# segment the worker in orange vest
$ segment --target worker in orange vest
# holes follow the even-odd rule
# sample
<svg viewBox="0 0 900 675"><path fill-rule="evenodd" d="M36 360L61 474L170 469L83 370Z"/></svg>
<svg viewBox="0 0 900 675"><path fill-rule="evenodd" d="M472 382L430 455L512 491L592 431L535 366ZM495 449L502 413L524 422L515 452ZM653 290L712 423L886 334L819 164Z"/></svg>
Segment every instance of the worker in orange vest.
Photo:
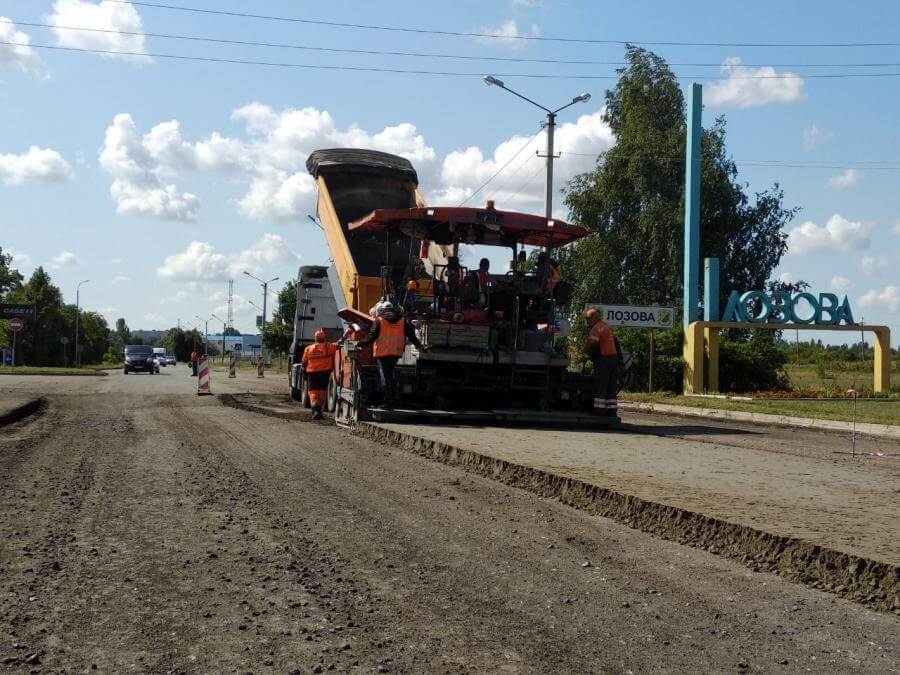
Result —
<svg viewBox="0 0 900 675"><path fill-rule="evenodd" d="M386 302L378 309L378 314L368 336L358 343L361 348L374 343L373 356L378 364L382 390L384 407L392 407L396 399L394 379L394 369L399 359L403 355L407 339L421 351L429 351L419 341L411 324L405 319L397 306L392 302Z"/></svg>
<svg viewBox="0 0 900 675"><path fill-rule="evenodd" d="M588 328L588 334L584 351L593 361L595 380L593 408L595 414L617 417L617 405L616 376L620 358L618 344L611 329L602 319L598 310L591 308L585 312L585 318Z"/></svg>
<svg viewBox="0 0 900 675"><path fill-rule="evenodd" d="M334 356L337 350L337 343L327 342L325 330L319 328L314 335L315 342L307 346L302 354L301 367L306 378L309 397L314 419L322 419L323 415L322 411L326 401L329 378L333 370Z"/></svg>

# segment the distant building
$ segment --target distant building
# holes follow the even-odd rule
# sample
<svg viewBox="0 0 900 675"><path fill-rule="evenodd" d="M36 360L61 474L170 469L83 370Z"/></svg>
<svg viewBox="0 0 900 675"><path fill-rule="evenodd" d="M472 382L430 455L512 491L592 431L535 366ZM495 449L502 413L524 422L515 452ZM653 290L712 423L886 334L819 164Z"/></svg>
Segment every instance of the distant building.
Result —
<svg viewBox="0 0 900 675"><path fill-rule="evenodd" d="M252 335L245 334L237 336L228 335L224 336L225 353L234 352L244 357L254 359L259 355L261 348L262 338L260 334ZM216 345L219 350L222 350L223 338L223 334L210 334L208 337L211 345ZM239 349L235 349L235 345L240 345Z"/></svg>

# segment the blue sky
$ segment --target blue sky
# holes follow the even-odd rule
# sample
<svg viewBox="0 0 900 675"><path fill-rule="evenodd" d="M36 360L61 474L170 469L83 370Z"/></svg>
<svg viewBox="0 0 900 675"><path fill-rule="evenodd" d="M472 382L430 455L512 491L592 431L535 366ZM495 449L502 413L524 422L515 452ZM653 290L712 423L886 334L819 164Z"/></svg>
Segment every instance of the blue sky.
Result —
<svg viewBox="0 0 900 675"><path fill-rule="evenodd" d="M538 131L542 113L496 88L485 87L477 74L502 73L506 84L554 108L585 90L594 98L560 115L556 189L614 141L600 118L604 91L614 80L528 79L511 73L577 74L613 77L615 65L574 65L347 54L182 41L143 35L159 33L312 46L508 58L622 61L622 45L519 40L513 36L566 37L663 42L770 43L896 42L900 31L900 10L894 2L868 2L850 9L846 3L802 1L788 3L483 1L302 3L285 0L183 0L183 6L333 21L497 34L509 40L352 29L184 12L95 0L0 0L0 35L0 41L114 51L118 56L0 45L0 246L13 252L25 273L43 263L71 300L78 280L91 279L82 289L83 306L100 311L111 321L122 315L133 328L164 328L223 311L226 280L235 278L237 329L251 331L262 290L240 272L291 279L298 264L318 264L328 259L323 237L305 215L313 211L314 192L302 163L315 147L362 145L405 154L417 167L429 202L456 205L502 166ZM900 141L896 127L900 78L814 79L816 73L899 72L899 66L815 68L803 64L900 63L900 47L811 48L728 46L649 46L671 63L712 64L674 67L686 87L694 76L704 76L705 125L719 114L727 115L730 150L751 192L780 182L788 204L804 208L791 227L791 250L777 273L811 282L814 290L848 292L858 320L888 324L900 333ZM543 143L540 134L472 202L494 197L499 207L542 211L543 175L534 152ZM165 53L245 60L464 72L470 77L336 71L180 61L140 55ZM101 28L109 32L73 31L62 26Z"/></svg>

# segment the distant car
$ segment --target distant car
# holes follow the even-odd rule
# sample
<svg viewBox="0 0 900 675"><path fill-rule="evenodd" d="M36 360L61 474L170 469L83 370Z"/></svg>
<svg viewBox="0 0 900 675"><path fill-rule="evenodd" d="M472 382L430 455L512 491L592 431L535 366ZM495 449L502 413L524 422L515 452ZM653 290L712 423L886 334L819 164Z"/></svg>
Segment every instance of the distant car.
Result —
<svg viewBox="0 0 900 675"><path fill-rule="evenodd" d="M166 357L166 361L167 365L172 365L172 366L176 365L176 360L175 356L171 355L167 355Z"/></svg>
<svg viewBox="0 0 900 675"><path fill-rule="evenodd" d="M160 371L152 350L151 346L141 345L128 345L125 347L124 360L124 374L139 372L145 372L152 374Z"/></svg>
<svg viewBox="0 0 900 675"><path fill-rule="evenodd" d="M159 366L165 367L167 365L166 356L166 352L165 348L159 347L154 347L153 349L154 357L158 359Z"/></svg>

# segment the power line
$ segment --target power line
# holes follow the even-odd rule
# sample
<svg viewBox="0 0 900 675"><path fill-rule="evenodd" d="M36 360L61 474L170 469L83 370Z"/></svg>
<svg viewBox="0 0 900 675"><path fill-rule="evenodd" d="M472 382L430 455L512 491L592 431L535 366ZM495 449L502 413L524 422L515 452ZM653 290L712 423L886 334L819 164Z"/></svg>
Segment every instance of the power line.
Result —
<svg viewBox="0 0 900 675"><path fill-rule="evenodd" d="M444 71L361 66L311 64L252 60L152 52L66 47L62 46L8 41L0 41L0 44L71 52L90 53L124 56L146 57L164 59L288 68L320 70L388 73L439 76L474 77L483 77L483 72ZM537 79L563 79L596 81L603 80L619 80L618 75L586 75L570 73L504 73L498 72L493 74L499 77ZM839 73L803 75L803 79L889 78L900 77L900 72L882 72L880 73ZM741 80L769 80L794 79L802 77L794 74L785 75L754 75L750 76L730 75L728 79ZM697 81L722 79L721 77L704 75L678 75L677 78Z"/></svg>
<svg viewBox="0 0 900 675"><path fill-rule="evenodd" d="M876 170L885 170L889 171L900 170L900 162L885 160L806 160L752 159L732 158L733 162L746 166L797 168L834 170L839 169ZM685 162L684 156L642 156L647 159L660 162ZM560 151L560 154L594 158L599 158L602 153L585 153L565 151Z"/></svg>
<svg viewBox="0 0 900 675"><path fill-rule="evenodd" d="M629 65L624 61L612 61L491 56L426 52L397 51L316 46L296 44L233 39L205 36L160 33L59 25L0 18L0 22L20 26L110 34L242 46L288 49L317 52L419 58L520 63L536 63L566 65L600 65L622 67ZM764 67L793 68L844 68L900 67L900 62L870 62L868 63L740 63L740 67L755 68ZM720 68L724 66L721 62L669 62L669 67L705 67Z"/></svg>
<svg viewBox="0 0 900 675"><path fill-rule="evenodd" d="M544 129L539 129L532 137L528 139L524 145L523 145L489 178L484 182L472 193L461 202L460 202L458 206L462 206L483 190L490 183L502 172L507 168L512 161L532 143L543 130Z"/></svg>
<svg viewBox="0 0 900 675"><path fill-rule="evenodd" d="M667 46L763 48L829 48L884 47L900 46L900 42L790 43L720 42L658 41L582 38L555 36L498 35L492 33L444 30L354 23L320 20L296 17L291 17L207 9L134 0L107 0L107 1L144 7L230 17L305 24L343 28L463 37L503 40L515 40L537 42L561 42L565 43Z"/></svg>
<svg viewBox="0 0 900 675"><path fill-rule="evenodd" d="M519 166L506 176L504 181L499 186L495 186L489 199L495 199L497 195L504 190L505 190L511 181L525 166L538 157L537 153L535 153L526 157L525 161L519 164Z"/></svg>

